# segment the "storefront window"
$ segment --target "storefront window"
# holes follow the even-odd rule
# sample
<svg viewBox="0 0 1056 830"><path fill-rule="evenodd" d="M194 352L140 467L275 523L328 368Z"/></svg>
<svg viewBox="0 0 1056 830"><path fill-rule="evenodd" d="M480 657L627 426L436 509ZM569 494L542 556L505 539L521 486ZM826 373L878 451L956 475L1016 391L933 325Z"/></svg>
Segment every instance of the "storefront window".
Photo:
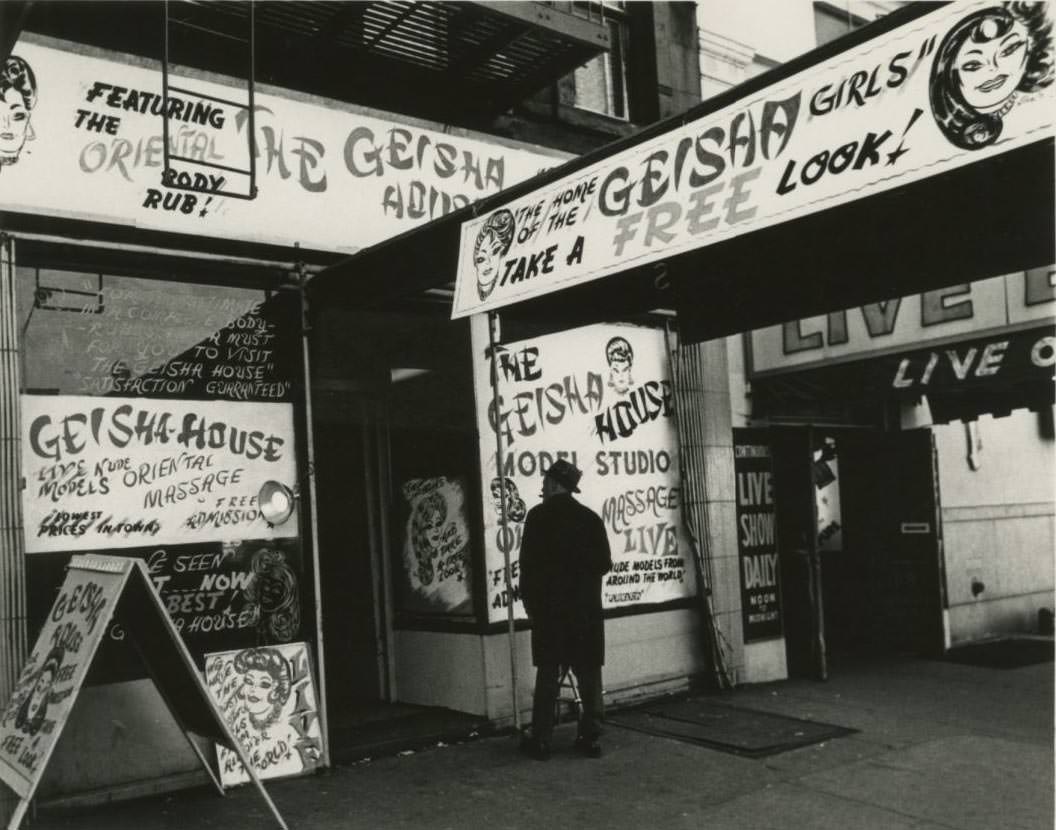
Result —
<svg viewBox="0 0 1056 830"><path fill-rule="evenodd" d="M429 626L439 620L470 622L476 619L474 604L474 565L479 539L479 488L476 482L476 446L473 433L469 431L473 416L470 374L456 364L393 383L390 393L391 410L400 412L390 436L396 542L393 551L397 624L410 627Z"/></svg>
<svg viewBox="0 0 1056 830"><path fill-rule="evenodd" d="M304 638L295 400L300 386L297 295L260 290L38 268L19 268L17 274L22 366L23 508L31 625L44 619L72 552L91 551L142 558L176 626L196 659L214 651ZM135 661L112 630L100 680L135 675ZM263 517L257 498L266 483L293 503L292 515Z"/></svg>

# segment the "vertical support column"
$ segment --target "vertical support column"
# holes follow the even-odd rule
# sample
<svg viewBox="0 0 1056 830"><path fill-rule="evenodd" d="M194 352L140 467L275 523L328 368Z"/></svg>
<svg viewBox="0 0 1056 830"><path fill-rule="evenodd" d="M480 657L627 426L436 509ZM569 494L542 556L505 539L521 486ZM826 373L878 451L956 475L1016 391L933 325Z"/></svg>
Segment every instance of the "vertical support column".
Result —
<svg viewBox="0 0 1056 830"><path fill-rule="evenodd" d="M677 373L679 438L684 468L683 494L684 508L697 538L706 584L700 588L709 592L707 606L711 631L704 632L710 646L717 680L720 686L736 684L744 669L744 653L741 614L739 562L736 540L736 502L730 392L725 338L699 344L679 345L676 361Z"/></svg>
<svg viewBox="0 0 1056 830"><path fill-rule="evenodd" d="M313 563L315 626L318 683L318 700L322 745L322 766L331 767L329 733L328 703L321 584L321 554L319 546L317 503L317 490L314 441L314 423L312 403L312 378L310 354L310 327L305 287L307 280L303 266L299 266L296 277L300 286L299 292L306 437L305 445L307 457L305 466L307 473L309 514ZM267 796L261 787L261 791L267 801Z"/></svg>
<svg viewBox="0 0 1056 830"><path fill-rule="evenodd" d="M6 705L27 655L25 576L21 505L20 388L20 348L15 300L14 241L12 237L0 233L0 707ZM0 826L5 825L12 817L19 802L12 792L0 784Z"/></svg>

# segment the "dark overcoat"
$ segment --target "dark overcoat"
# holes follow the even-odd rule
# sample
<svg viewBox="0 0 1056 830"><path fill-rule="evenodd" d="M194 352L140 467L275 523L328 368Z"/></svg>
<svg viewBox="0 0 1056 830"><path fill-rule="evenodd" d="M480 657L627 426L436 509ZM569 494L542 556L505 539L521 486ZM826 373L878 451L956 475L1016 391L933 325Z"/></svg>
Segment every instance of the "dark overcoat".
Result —
<svg viewBox="0 0 1056 830"><path fill-rule="evenodd" d="M603 522L595 512L579 503L567 492L552 496L530 510L525 521L520 551L519 568L521 597L532 624L532 653L534 665L549 664L604 665L604 630L601 594L602 577L612 566L610 549Z"/></svg>

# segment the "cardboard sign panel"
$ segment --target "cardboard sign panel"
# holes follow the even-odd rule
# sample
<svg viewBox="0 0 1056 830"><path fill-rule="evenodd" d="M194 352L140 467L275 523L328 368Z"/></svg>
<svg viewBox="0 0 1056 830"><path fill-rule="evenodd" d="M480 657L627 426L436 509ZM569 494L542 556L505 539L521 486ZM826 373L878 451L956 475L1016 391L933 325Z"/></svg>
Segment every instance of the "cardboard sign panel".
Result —
<svg viewBox="0 0 1056 830"><path fill-rule="evenodd" d="M1056 88L1046 32L1053 21L1051 3L950 3L679 127L602 160L462 225L453 318L498 308L800 218L1000 156L1053 136ZM1000 71L990 72L990 63L1000 60ZM973 49L990 56L980 61Z"/></svg>
<svg viewBox="0 0 1056 830"><path fill-rule="evenodd" d="M403 528L401 598L403 611L457 613L471 610L470 530L466 512L466 485L462 479L440 476L429 478L415 478L403 482L400 490L409 511Z"/></svg>
<svg viewBox="0 0 1056 830"><path fill-rule="evenodd" d="M292 404L24 395L22 399L23 467L27 481L23 496L27 553L105 549L250 538L261 539L297 537L297 513L282 525L270 527L261 516L256 501L260 486L271 479L292 486L296 481Z"/></svg>
<svg viewBox="0 0 1056 830"><path fill-rule="evenodd" d="M297 775L313 771L321 765L323 749L317 699L308 647L304 642L277 646L264 646L207 655L205 662L206 684L228 725L248 755L259 778L264 779ZM226 786L248 782L250 778L237 753L225 746L217 745L217 755L221 782Z"/></svg>
<svg viewBox="0 0 1056 830"><path fill-rule="evenodd" d="M120 561L91 559L83 562L84 567L71 568L0 719L0 778L22 797L26 799L35 788L73 706L100 641L112 616L126 579L127 568Z"/></svg>
<svg viewBox="0 0 1056 830"><path fill-rule="evenodd" d="M517 594L520 579L516 569L527 510L541 501L541 475L558 458L568 459L583 471L578 500L595 511L605 523L614 565L603 580L602 599L605 610L678 601L695 595L695 575L691 550L682 519L678 439L673 408L673 393L663 331L627 325L597 325L497 346L494 364L499 390L499 411L494 409L490 379L492 362L485 357L487 344L474 342L476 388L481 454L489 622L504 620L508 598L504 589L504 552L510 553L516 615L525 616ZM498 474L495 428L501 429L505 492ZM505 499L505 524L501 519Z"/></svg>

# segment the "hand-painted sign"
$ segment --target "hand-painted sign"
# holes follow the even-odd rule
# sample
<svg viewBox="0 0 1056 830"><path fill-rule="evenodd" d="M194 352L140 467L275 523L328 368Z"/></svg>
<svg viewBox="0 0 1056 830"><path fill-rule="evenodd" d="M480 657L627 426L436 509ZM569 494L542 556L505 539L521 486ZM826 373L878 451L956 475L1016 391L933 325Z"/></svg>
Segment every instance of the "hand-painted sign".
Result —
<svg viewBox="0 0 1056 830"><path fill-rule="evenodd" d="M25 382L29 391L48 390L49 394L112 395L127 397L216 399L239 401L292 402L302 365L298 296L287 291L266 296L264 291L107 275L48 270L23 281L26 290L17 293L24 325L22 342L26 353Z"/></svg>
<svg viewBox="0 0 1056 830"><path fill-rule="evenodd" d="M343 103L296 99L293 93L257 87L254 98L257 197L251 200L222 194L249 194L249 176L235 171L249 170L248 103L244 81L226 85L193 77L171 77L170 82L182 91L169 96L168 137L171 154L192 160L176 162L170 175L164 175L161 66L135 66L122 56L104 52L101 57L64 50L57 41L24 35L0 67L0 94L24 116L12 122L18 134L0 141L0 209L68 216L185 233L349 252L375 243L450 212L553 165L561 154L474 137L458 129L394 122L358 112Z"/></svg>
<svg viewBox="0 0 1056 830"><path fill-rule="evenodd" d="M987 332L1001 333L1035 323L1056 320L1056 269L1048 267L996 277L817 316L751 332L752 376L796 370L811 366L887 354L917 348L930 340L938 345L964 337L976 337Z"/></svg>
<svg viewBox="0 0 1056 830"><path fill-rule="evenodd" d="M205 654L267 644L282 644L302 639L305 617L302 608L300 545L296 538L119 549L120 556L141 559L175 630L200 667ZM44 624L70 559L69 553L48 553L29 556L26 564L28 627L34 634ZM119 682L143 677L143 668L124 631L114 623L108 632L87 684Z"/></svg>
<svg viewBox="0 0 1056 830"><path fill-rule="evenodd" d="M470 541L465 502L466 498L465 487L461 480L445 477L413 479L402 484L401 491L409 509L404 529L403 554L403 568L406 590L399 607L406 611L458 613L470 611Z"/></svg>
<svg viewBox="0 0 1056 830"><path fill-rule="evenodd" d="M685 125L598 162L462 225L453 317L466 316L551 292L843 204L1008 152L1013 149L1052 136L1055 121L1050 5L1043 3L952 3Z"/></svg>
<svg viewBox="0 0 1056 830"><path fill-rule="evenodd" d="M258 647L207 655L205 662L206 684L228 725L241 744L259 778L263 779L303 774L318 768L322 762L322 742L316 694L308 648L303 642L285 645ZM226 787L251 780L235 751L218 744L217 752L221 781Z"/></svg>
<svg viewBox="0 0 1056 830"><path fill-rule="evenodd" d="M741 576L741 604L745 642L782 636L780 572L776 534L776 510L771 453L766 430L734 429L734 467L736 480L737 536Z"/></svg>
<svg viewBox="0 0 1056 830"><path fill-rule="evenodd" d="M119 568L108 571L71 569L50 611L32 654L24 666L11 698L0 719L0 778L23 797L34 788L49 758L75 701L96 650L106 630L124 583L124 572Z"/></svg>
<svg viewBox="0 0 1056 830"><path fill-rule="evenodd" d="M292 404L250 403L24 395L22 399L22 459L27 488L22 493L27 553L132 547L233 539L293 538L298 534L296 516L274 528L261 517L256 501L261 486L270 479L291 485L296 482Z"/></svg>
<svg viewBox="0 0 1056 830"><path fill-rule="evenodd" d="M191 736L191 732L229 747L243 764L251 762L209 694L149 582L144 563L134 559L81 554L71 560L65 580L48 615L48 619L17 681L13 695L0 715L0 777L20 798L7 830L17 830L66 723L107 628L114 622L126 631L171 712L217 789L223 794L223 788ZM281 828L287 828L252 768L249 774Z"/></svg>
<svg viewBox="0 0 1056 830"><path fill-rule="evenodd" d="M505 620L508 597L505 590L504 553L509 551L516 613L524 616L517 594L517 557L527 509L540 501L541 474L559 457L571 461L584 472L579 500L596 511L606 524L614 565L603 581L603 607L612 608L667 602L692 596L696 587L690 549L681 518L681 489L672 390L663 334L658 330L617 325L601 325L500 345L489 359L487 342L479 327L473 327L478 420L481 448L489 621ZM495 429L501 431L506 490L497 472ZM491 371L496 373L499 389L498 409L492 404ZM501 519L505 501L505 525Z"/></svg>

